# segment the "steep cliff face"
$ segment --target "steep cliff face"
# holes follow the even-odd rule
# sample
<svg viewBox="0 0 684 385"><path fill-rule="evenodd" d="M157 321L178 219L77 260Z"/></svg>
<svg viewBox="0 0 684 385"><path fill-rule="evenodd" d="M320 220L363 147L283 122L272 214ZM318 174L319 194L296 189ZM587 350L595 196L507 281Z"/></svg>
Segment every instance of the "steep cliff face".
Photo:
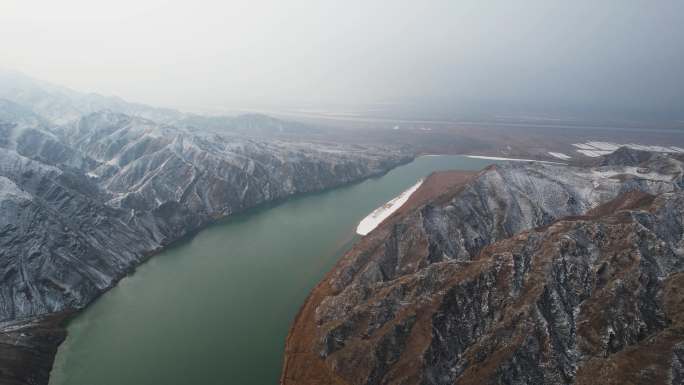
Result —
<svg viewBox="0 0 684 385"><path fill-rule="evenodd" d="M684 287L684 193L682 189L682 162L672 158L648 155L639 165L620 165L617 159L604 159L608 167L578 168L534 164L490 167L449 194L385 222L349 252L311 294L299 314L288 337L282 384L561 384L682 383L681 349L684 344L682 291Z"/></svg>
<svg viewBox="0 0 684 385"><path fill-rule="evenodd" d="M63 324L65 319L72 313L68 312L58 312L26 319L0 322L0 378L0 383L8 385L22 385L27 384L32 385L48 383L54 357L60 344L66 336L66 331Z"/></svg>
<svg viewBox="0 0 684 385"><path fill-rule="evenodd" d="M381 173L409 159L405 154L387 149L264 141L192 132L117 113L101 112L84 117L72 126L49 128L38 126L6 126L3 132L4 146L0 148L0 267L3 278L0 287L0 321L82 307L154 251L214 219L266 202L298 193L320 190Z"/></svg>

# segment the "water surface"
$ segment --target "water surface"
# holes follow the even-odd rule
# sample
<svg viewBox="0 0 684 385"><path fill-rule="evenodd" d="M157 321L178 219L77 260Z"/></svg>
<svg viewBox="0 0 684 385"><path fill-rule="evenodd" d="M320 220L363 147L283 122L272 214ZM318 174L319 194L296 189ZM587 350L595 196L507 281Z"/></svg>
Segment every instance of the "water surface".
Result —
<svg viewBox="0 0 684 385"><path fill-rule="evenodd" d="M316 194L309 194L233 216L208 228L153 257L69 323L68 337L59 349L50 385L211 385L215 384L256 385L276 385L279 377L285 338L294 316L308 293L358 237L353 233L357 223L370 212L434 171L450 169L479 170L493 161L455 156L428 156L397 168L378 178Z"/></svg>

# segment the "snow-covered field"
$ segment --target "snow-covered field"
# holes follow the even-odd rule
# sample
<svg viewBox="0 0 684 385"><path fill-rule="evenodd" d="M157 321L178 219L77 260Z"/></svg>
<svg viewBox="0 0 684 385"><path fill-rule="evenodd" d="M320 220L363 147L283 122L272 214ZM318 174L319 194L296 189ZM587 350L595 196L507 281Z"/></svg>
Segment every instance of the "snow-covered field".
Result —
<svg viewBox="0 0 684 385"><path fill-rule="evenodd" d="M531 159L508 158L502 157L485 156L473 155L465 155L466 157L476 159L501 160L499 161L510 161L533 162L547 163L556 164L566 164L564 163L547 161L543 161Z"/></svg>
<svg viewBox="0 0 684 385"><path fill-rule="evenodd" d="M577 152L589 157L596 157L609 154L621 147L627 147L638 150L671 153L684 153L684 148L673 146L645 145L633 143L624 144L620 144L609 142L592 141L584 143L576 143L572 145L577 148Z"/></svg>
<svg viewBox="0 0 684 385"><path fill-rule="evenodd" d="M548 152L548 154L556 158L563 160L567 160L571 159L571 156L568 155L563 153L555 152Z"/></svg>
<svg viewBox="0 0 684 385"><path fill-rule="evenodd" d="M596 150L577 150L577 152L589 157L598 157L604 155L606 155L611 153L614 151Z"/></svg>
<svg viewBox="0 0 684 385"><path fill-rule="evenodd" d="M574 144L572 145L580 149L587 150L591 150L596 148L593 147L585 144L579 143Z"/></svg>
<svg viewBox="0 0 684 385"><path fill-rule="evenodd" d="M423 180L421 179L414 185L380 207L379 207L374 210L367 216L359 222L356 230L357 234L363 235L367 235L388 217L402 206L409 198L422 184Z"/></svg>
<svg viewBox="0 0 684 385"><path fill-rule="evenodd" d="M646 169L641 169L637 167L629 166L621 169L609 169L599 168L593 169L589 175L591 179L611 178L615 176L627 174L636 176L643 179L659 181L671 181L674 175L662 174Z"/></svg>

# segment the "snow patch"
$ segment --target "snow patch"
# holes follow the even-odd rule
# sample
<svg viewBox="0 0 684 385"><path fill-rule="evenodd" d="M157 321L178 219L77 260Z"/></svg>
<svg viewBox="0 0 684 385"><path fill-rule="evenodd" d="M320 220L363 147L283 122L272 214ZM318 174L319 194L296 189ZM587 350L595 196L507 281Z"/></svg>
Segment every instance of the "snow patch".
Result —
<svg viewBox="0 0 684 385"><path fill-rule="evenodd" d="M586 144L600 150L609 151L614 151L618 149L621 145L609 142L603 142L594 141L590 142L587 142Z"/></svg>
<svg viewBox="0 0 684 385"><path fill-rule="evenodd" d="M596 169L592 170L590 175L593 179L610 178L618 175L622 175L626 174L635 176L642 179L661 181L671 181L673 177L672 175L661 174L647 169L629 166L619 169Z"/></svg>
<svg viewBox="0 0 684 385"><path fill-rule="evenodd" d="M579 143L571 144L578 149L577 152L589 157L597 157L609 154L621 147L626 147L637 150L667 153L684 153L684 148L675 146L646 145L635 143L620 144L609 142L592 141L584 143Z"/></svg>
<svg viewBox="0 0 684 385"><path fill-rule="evenodd" d="M595 148L591 146L584 144L580 143L571 144L579 149L586 150L594 150Z"/></svg>
<svg viewBox="0 0 684 385"><path fill-rule="evenodd" d="M0 175L0 201L7 200L30 200L32 199L31 195L20 188L13 181L6 177Z"/></svg>
<svg viewBox="0 0 684 385"><path fill-rule="evenodd" d="M567 160L571 159L571 157L563 153L557 152L548 152L548 154L556 158L563 160Z"/></svg>
<svg viewBox="0 0 684 385"><path fill-rule="evenodd" d="M614 151L596 150L577 150L577 152L589 157L598 157L604 155L606 155L611 153Z"/></svg>
<svg viewBox="0 0 684 385"><path fill-rule="evenodd" d="M534 162L554 164L566 164L559 162L545 161L530 159L509 158L501 157L486 156L472 155L465 155L466 157L476 159L501 160L499 161L511 161L530 162Z"/></svg>
<svg viewBox="0 0 684 385"><path fill-rule="evenodd" d="M393 213L401 207L409 198L423 183L423 178L414 185L380 207L373 210L370 214L360 221L355 232L361 235L366 235L372 231Z"/></svg>

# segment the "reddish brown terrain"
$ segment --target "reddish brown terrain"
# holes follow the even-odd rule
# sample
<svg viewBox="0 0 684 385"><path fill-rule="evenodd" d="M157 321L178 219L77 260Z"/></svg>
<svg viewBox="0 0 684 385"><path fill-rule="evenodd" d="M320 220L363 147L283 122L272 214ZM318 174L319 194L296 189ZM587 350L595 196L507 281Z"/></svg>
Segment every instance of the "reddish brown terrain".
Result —
<svg viewBox="0 0 684 385"><path fill-rule="evenodd" d="M476 174L442 173L430 176L408 203L348 252L313 291L301 309L287 337L282 385L370 384L681 384L684 379L684 199L681 161L665 157L654 157L643 163L662 173L657 180L621 172L624 166L611 166L617 177L600 178L587 169L537 165L495 166Z"/></svg>
<svg viewBox="0 0 684 385"><path fill-rule="evenodd" d="M347 384L342 379L325 369L325 365L316 352L312 351L309 347L315 344L316 334L309 331L307 326L315 323L315 315L316 307L312 305L320 303L323 298L331 295L335 292L328 283L331 275L345 260L358 255L382 240L383 236L387 236L393 224L412 211L430 201L441 197L457 189L475 176L477 172L461 171L446 171L434 173L427 177L418 190L411 195L407 202L370 234L357 243L338 265L324 280L319 283L309 296L304 306L300 309L287 340L283 376L281 380L281 384L300 383L298 379L306 378L307 383L324 385L329 384Z"/></svg>

